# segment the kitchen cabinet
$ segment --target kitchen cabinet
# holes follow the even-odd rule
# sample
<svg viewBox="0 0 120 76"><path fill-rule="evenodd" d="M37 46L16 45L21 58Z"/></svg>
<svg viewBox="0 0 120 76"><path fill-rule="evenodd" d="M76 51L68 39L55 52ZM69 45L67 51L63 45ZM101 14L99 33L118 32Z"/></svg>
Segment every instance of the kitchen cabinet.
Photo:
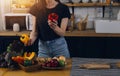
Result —
<svg viewBox="0 0 120 76"><path fill-rule="evenodd" d="M68 46L70 53L71 57L76 57L91 58L120 58L120 38L118 37L65 37L66 40L68 44ZM4 52L5 51L6 51L8 45L14 41L12 40L19 40L19 37L17 36L3 36L1 37L0 35L0 53ZM37 40L34 45L27 47L24 48L24 51L35 51L37 54L38 49Z"/></svg>
<svg viewBox="0 0 120 76"><path fill-rule="evenodd" d="M6 51L8 45L14 41L15 40L20 40L20 36L0 36L0 53L4 53L2 52ZM37 46L37 42L34 43L34 44L30 46L26 46L24 47L24 51L35 51L37 54L38 49Z"/></svg>
<svg viewBox="0 0 120 76"><path fill-rule="evenodd" d="M66 38L70 52L71 57L81 57L85 58L83 57L88 58L105 58L106 57L105 52L106 54L105 47L105 39L104 38L94 37L66 37Z"/></svg>
<svg viewBox="0 0 120 76"><path fill-rule="evenodd" d="M18 40L19 38L20 37L10 36L6 37L8 36L0 36L0 53L4 52L5 51L6 51L8 45L14 41L12 40Z"/></svg>
<svg viewBox="0 0 120 76"><path fill-rule="evenodd" d="M98 33L100 34L93 32L95 31L85 30L87 31L83 31L79 32L81 31L66 32L65 37L66 40L68 44L68 46L70 53L71 57L75 57L92 58L120 58L120 34L106 34ZM19 40L20 35L24 33L30 34L28 33L31 31L26 31L16 32L11 31L7 32L0 32L0 53L1 53L5 51L6 51L7 46L12 42L14 41L12 40ZM24 51L35 51L37 54L38 49L37 40L36 40L35 44L31 46L27 47L25 47Z"/></svg>
<svg viewBox="0 0 120 76"><path fill-rule="evenodd" d="M71 57L76 57L91 58L108 58L119 59L120 57L120 37L66 37L66 38L68 45Z"/></svg>
<svg viewBox="0 0 120 76"><path fill-rule="evenodd" d="M4 43L1 39L0 37L0 39L0 53L3 52L4 52L4 48L1 46L5 46L3 45Z"/></svg>
<svg viewBox="0 0 120 76"><path fill-rule="evenodd" d="M120 38L119 37L113 38L109 38L111 37L107 38L106 39L106 57L113 58L120 58Z"/></svg>

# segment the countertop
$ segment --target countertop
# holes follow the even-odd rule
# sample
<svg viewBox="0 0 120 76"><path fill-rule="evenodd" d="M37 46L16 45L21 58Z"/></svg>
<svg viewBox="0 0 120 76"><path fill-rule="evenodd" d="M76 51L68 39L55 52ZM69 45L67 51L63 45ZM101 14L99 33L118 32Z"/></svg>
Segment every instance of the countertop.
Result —
<svg viewBox="0 0 120 76"><path fill-rule="evenodd" d="M7 69L0 68L0 76L70 76L71 66L71 62L72 64L71 59L67 59L67 67L66 65L65 69L59 70L42 70L34 72L25 72L21 70L15 71L11 71Z"/></svg>
<svg viewBox="0 0 120 76"><path fill-rule="evenodd" d="M79 37L81 36L86 37L120 37L120 33L97 33L93 30L87 30L83 31L67 31L65 35L65 36L72 37ZM22 31L18 32L10 31L0 31L0 36L20 36L22 34L27 33L25 34L30 34L30 31Z"/></svg>

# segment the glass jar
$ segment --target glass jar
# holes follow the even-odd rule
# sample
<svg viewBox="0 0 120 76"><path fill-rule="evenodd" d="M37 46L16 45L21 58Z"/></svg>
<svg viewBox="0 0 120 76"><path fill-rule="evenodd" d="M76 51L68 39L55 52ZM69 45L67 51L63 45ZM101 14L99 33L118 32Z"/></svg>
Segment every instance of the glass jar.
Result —
<svg viewBox="0 0 120 76"><path fill-rule="evenodd" d="M13 31L17 32L20 31L20 27L18 23L14 23L13 26Z"/></svg>

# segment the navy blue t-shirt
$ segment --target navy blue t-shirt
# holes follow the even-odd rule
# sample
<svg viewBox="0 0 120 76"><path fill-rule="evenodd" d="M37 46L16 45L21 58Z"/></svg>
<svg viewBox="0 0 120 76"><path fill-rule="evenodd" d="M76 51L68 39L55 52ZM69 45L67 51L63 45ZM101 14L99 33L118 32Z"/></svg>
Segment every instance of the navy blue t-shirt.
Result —
<svg viewBox="0 0 120 76"><path fill-rule="evenodd" d="M31 7L30 11L29 11L32 15L36 16L36 22L38 34L39 39L43 40L44 41L48 41L56 39L60 37L60 36L53 31L54 30L50 28L48 24L48 15L51 13L56 13L58 16L58 26L60 27L61 22L62 18L70 18L70 13L69 9L66 5L59 3L56 7L51 9L45 8L45 12L41 11L43 10L38 10L37 5L37 4Z"/></svg>

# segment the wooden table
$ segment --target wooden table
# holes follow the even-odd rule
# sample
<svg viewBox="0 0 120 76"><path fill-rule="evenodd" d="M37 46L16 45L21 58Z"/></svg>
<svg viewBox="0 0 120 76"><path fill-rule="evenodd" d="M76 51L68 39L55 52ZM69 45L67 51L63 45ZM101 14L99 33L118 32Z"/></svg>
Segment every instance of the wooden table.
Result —
<svg viewBox="0 0 120 76"><path fill-rule="evenodd" d="M71 59L67 59L67 65L65 69L61 70L43 70L32 72L25 72L21 70L15 71L9 71L11 70L1 68L0 71L0 76L70 76L71 64Z"/></svg>

